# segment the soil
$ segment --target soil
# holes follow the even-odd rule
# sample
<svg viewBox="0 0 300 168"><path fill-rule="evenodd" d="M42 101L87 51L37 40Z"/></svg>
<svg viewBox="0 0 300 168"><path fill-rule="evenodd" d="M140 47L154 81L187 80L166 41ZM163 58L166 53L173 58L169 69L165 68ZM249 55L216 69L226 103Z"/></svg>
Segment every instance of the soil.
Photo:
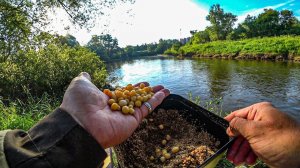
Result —
<svg viewBox="0 0 300 168"><path fill-rule="evenodd" d="M144 119L138 128L128 140L115 148L118 157L119 163L121 167L127 167L131 168L135 167L150 167L154 168L163 167L195 167L202 164L205 160L214 154L220 144L215 138L203 130L199 129L195 126L187 121L180 115L180 111L176 110L169 110L159 109L148 115L147 119ZM156 152L158 147L161 151L165 149L171 154L171 158L167 159L162 163L161 158L162 154L158 156ZM172 136L165 146L162 144L162 140L166 140L167 135ZM179 152L172 154L171 149L176 146L180 148ZM163 125L164 129L160 129L159 125Z"/></svg>

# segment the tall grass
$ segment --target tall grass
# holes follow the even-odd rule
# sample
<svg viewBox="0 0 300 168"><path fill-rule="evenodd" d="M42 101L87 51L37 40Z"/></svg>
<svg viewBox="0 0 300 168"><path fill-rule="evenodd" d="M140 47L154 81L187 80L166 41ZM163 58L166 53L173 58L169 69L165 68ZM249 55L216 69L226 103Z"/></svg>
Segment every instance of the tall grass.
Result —
<svg viewBox="0 0 300 168"><path fill-rule="evenodd" d="M198 105L212 112L221 117L227 114L228 113L224 113L222 109L223 105L222 97L215 97L209 100L202 100L200 96L194 96L193 97L192 92L188 92L188 100L189 100Z"/></svg>
<svg viewBox="0 0 300 168"><path fill-rule="evenodd" d="M20 129L27 130L29 129L40 120L55 109L55 108L59 106L59 100L55 98L51 97L47 94L46 93L44 94L40 97L34 97L29 93L27 93L27 98L24 102L24 100L17 99L12 101L10 100L3 100L3 98L0 98L0 130L11 129Z"/></svg>

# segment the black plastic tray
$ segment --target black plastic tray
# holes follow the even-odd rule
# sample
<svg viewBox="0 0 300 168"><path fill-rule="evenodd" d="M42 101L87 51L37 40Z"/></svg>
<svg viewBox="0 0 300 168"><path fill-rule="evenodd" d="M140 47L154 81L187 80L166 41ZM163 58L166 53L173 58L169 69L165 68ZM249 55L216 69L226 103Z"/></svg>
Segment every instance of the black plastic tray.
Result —
<svg viewBox="0 0 300 168"><path fill-rule="evenodd" d="M184 118L189 122L195 123L195 124L199 129L204 130L216 138L220 143L218 151L212 156L205 161L202 165L199 165L199 167L205 167L211 163L213 161L215 161L220 158L219 156L224 153L226 149L230 146L233 141L233 139L229 137L226 133L226 129L229 125L227 121L211 112L178 95L172 94L171 94L163 101L161 105L160 105L154 110L161 108L168 110L166 109L175 109L180 110L181 113Z"/></svg>

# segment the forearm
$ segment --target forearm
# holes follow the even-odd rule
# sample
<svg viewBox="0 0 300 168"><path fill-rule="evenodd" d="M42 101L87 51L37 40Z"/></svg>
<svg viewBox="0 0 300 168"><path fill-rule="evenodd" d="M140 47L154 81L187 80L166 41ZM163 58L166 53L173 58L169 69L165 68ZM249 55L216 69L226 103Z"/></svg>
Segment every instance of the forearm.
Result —
<svg viewBox="0 0 300 168"><path fill-rule="evenodd" d="M106 154L104 150L94 139L94 138L79 125L74 120L69 114L59 109L52 113L32 128L27 132L20 130L9 131L6 135L4 141L4 151L7 162L10 167L47 167L51 168L64 167L98 167L106 157Z"/></svg>

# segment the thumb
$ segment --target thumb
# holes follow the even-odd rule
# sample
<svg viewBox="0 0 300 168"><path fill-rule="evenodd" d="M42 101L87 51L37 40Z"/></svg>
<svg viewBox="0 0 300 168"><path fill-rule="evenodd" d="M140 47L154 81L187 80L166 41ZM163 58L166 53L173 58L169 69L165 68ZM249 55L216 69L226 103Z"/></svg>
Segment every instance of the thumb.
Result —
<svg viewBox="0 0 300 168"><path fill-rule="evenodd" d="M243 118L237 117L236 117L232 119L229 125L231 126L227 129L227 134L230 136L234 136L241 135L247 139L247 137L251 136L252 132L255 130L253 126L254 126L253 120L248 120Z"/></svg>
<svg viewBox="0 0 300 168"><path fill-rule="evenodd" d="M84 77L90 81L91 81L91 77L90 76L87 72L82 72L77 76L80 77Z"/></svg>

